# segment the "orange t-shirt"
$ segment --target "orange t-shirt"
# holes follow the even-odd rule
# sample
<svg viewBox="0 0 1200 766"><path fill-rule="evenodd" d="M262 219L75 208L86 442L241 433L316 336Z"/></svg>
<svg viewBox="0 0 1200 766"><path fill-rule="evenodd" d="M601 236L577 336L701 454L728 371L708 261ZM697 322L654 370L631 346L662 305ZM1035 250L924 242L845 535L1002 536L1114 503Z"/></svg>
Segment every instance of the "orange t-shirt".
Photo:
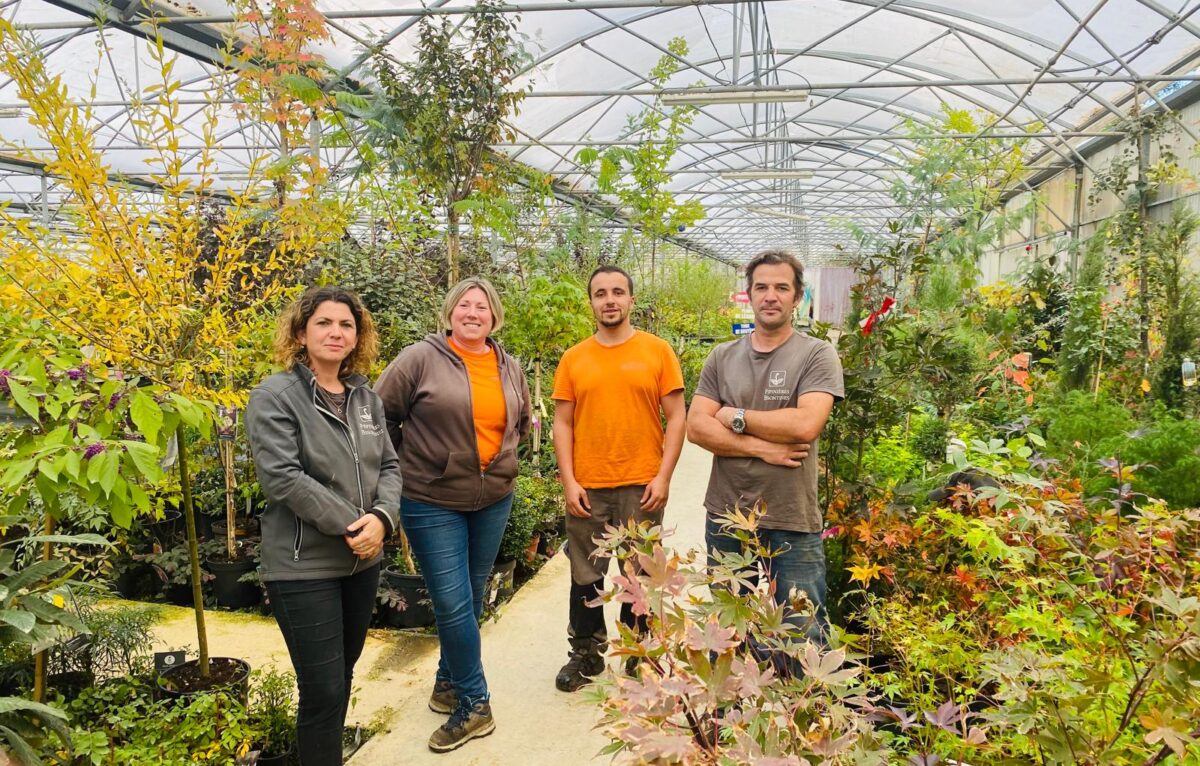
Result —
<svg viewBox="0 0 1200 766"><path fill-rule="evenodd" d="M450 347L465 363L470 381L472 410L481 470L485 469L500 451L507 420L506 403L497 359L494 350L489 346L485 352L470 352L460 346L451 338Z"/></svg>
<svg viewBox="0 0 1200 766"><path fill-rule="evenodd" d="M603 346L593 336L569 349L563 356L556 372L552 399L574 402L573 445L575 479L585 488L605 488L650 483L661 467L664 439L660 410L661 398L684 387L680 365L670 345L654 335L639 330L628 340L615 346Z"/></svg>

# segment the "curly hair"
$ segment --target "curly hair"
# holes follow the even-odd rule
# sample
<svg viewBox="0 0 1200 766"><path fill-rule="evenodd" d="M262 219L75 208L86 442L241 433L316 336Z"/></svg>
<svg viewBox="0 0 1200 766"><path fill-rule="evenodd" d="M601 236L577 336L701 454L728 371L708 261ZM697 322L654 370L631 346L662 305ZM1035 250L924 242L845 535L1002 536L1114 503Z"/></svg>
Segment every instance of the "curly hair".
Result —
<svg viewBox="0 0 1200 766"><path fill-rule="evenodd" d="M378 335L370 313L354 293L336 286L321 286L310 288L281 314L278 320L273 345L274 360L290 371L296 363L307 364L308 358L307 350L298 339L298 335L306 329L307 323L321 304L330 301L341 303L348 307L355 321L357 341L353 350L341 363L339 377L344 378L354 373L367 374L377 359L378 351Z"/></svg>

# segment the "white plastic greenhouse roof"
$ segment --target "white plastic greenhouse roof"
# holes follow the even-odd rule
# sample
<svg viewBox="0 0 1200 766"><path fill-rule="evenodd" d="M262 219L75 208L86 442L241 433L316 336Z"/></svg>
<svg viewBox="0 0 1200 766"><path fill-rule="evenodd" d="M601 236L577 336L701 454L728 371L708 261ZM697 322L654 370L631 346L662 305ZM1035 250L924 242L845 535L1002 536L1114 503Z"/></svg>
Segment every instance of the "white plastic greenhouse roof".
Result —
<svg viewBox="0 0 1200 766"><path fill-rule="evenodd" d="M809 100L702 106L673 165L672 190L706 205L707 218L682 236L706 252L740 261L766 245L789 245L818 260L846 239L843 220L869 225L893 213L886 190L892 169L912 147L905 137L906 120L926 121L938 114L940 104L1003 116L993 133L1010 136L1034 124L1035 167L1046 168L1086 161L1088 142L1106 142L1134 102L1153 106L1168 92L1193 90L1200 22L1191 20L1200 1L1132 0L766 0L753 1L533 0L512 5L536 60L523 76L532 90L513 122L519 140L496 148L561 179L561 187L585 195L592 186L574 161L582 146L624 141L628 117L653 104L654 90L644 79L674 37L684 37L690 51L669 87L806 90ZM165 43L183 54L175 67L196 115L202 110L233 10L224 0L112 2L103 31L91 20L102 8L98 0L0 0L5 18L36 35L53 71L63 73L75 98L85 98L95 82L95 111L105 121L97 136L114 173L145 174L143 150L127 106L148 75L146 43L131 32L146 17L193 17L189 22L163 25ZM421 13L463 13L467 4L435 0L424 10L414 1L317 0L331 25L333 41L319 49L331 67L355 76L365 40L388 39L391 54L401 61L411 57L414 29ZM220 128L224 177L234 177L258 147L271 147L276 139L257 126L243 123L230 108ZM54 188L34 167L0 161L0 198L31 206L54 203ZM0 138L38 146L11 83L0 81ZM723 172L766 169L810 170L808 179L728 179Z"/></svg>

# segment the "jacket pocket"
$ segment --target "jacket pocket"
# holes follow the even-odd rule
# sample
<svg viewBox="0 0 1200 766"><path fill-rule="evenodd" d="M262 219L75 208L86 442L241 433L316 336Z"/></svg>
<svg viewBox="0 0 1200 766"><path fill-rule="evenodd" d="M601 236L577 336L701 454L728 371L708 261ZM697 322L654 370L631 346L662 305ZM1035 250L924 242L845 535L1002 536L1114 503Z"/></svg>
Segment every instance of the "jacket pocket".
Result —
<svg viewBox="0 0 1200 766"><path fill-rule="evenodd" d="M500 451L485 470L489 478L496 480L513 481L518 473L518 462L515 448Z"/></svg>
<svg viewBox="0 0 1200 766"><path fill-rule="evenodd" d="M473 452L457 451L448 454L446 463L440 476L434 479L433 483L448 483L467 478L475 478L479 472L477 458Z"/></svg>

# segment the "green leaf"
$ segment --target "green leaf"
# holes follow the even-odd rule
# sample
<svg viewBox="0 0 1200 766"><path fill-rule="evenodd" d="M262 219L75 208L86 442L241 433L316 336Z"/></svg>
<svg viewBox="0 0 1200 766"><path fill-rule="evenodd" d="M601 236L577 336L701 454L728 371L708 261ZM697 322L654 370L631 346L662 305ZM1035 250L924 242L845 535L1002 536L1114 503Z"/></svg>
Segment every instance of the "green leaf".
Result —
<svg viewBox="0 0 1200 766"><path fill-rule="evenodd" d="M125 504L112 504L109 509L109 512L113 522L123 529L129 529L133 519L132 506Z"/></svg>
<svg viewBox="0 0 1200 766"><path fill-rule="evenodd" d="M138 472L150 482L158 482L162 476L162 469L159 463L159 450L152 446L141 442L126 441L122 443Z"/></svg>
<svg viewBox="0 0 1200 766"><path fill-rule="evenodd" d="M47 459L44 459L38 462L38 470L48 479L52 482L57 482L59 477L59 467L53 462Z"/></svg>
<svg viewBox="0 0 1200 766"><path fill-rule="evenodd" d="M152 396L139 389L134 392L131 398L130 415L134 423L149 443L157 443L163 420L162 410Z"/></svg>
<svg viewBox="0 0 1200 766"><path fill-rule="evenodd" d="M62 720L66 720L66 716L62 711L47 705L30 701L22 698L6 697L0 697L0 714L15 712L27 712L46 717Z"/></svg>
<svg viewBox="0 0 1200 766"><path fill-rule="evenodd" d="M56 561L36 561L12 575L6 584L11 591L18 591L24 588L47 587L46 583L51 581L72 566L66 562Z"/></svg>
<svg viewBox="0 0 1200 766"><path fill-rule="evenodd" d="M23 384L16 380L9 378L8 382L10 394L19 407L35 420L38 419L39 411L38 405L36 399L31 395Z"/></svg>
<svg viewBox="0 0 1200 766"><path fill-rule="evenodd" d="M129 486L129 493L133 503L142 513L147 514L150 512L150 502L148 494L139 486L131 483Z"/></svg>
<svg viewBox="0 0 1200 766"><path fill-rule="evenodd" d="M25 611L9 609L0 609L0 621L16 628L24 633L28 633L32 632L36 624L36 617L31 613Z"/></svg>
<svg viewBox="0 0 1200 766"><path fill-rule="evenodd" d="M46 542L76 546L77 545L94 545L112 548L116 546L102 535L91 533L70 535L38 535L22 538L23 543L41 543Z"/></svg>
<svg viewBox="0 0 1200 766"><path fill-rule="evenodd" d="M62 471L69 477L73 479L78 479L80 475L81 463L82 458L80 453L73 450L67 451Z"/></svg>
<svg viewBox="0 0 1200 766"><path fill-rule="evenodd" d="M117 454L113 451L109 450L93 458L93 462L98 461L100 465L98 477L99 484L106 494L110 494L119 475L120 460Z"/></svg>
<svg viewBox="0 0 1200 766"><path fill-rule="evenodd" d="M176 393L172 393L171 398L180 417L185 424L194 427L199 427L203 418L202 410L196 403L185 397Z"/></svg>
<svg viewBox="0 0 1200 766"><path fill-rule="evenodd" d="M23 483L28 476L30 472L34 470L37 464L37 458L9 464L0 483L7 488L14 488Z"/></svg>
<svg viewBox="0 0 1200 766"><path fill-rule="evenodd" d="M284 75L278 78L278 83L282 86L292 95L310 107L323 97L323 93L319 85L312 79L303 75L293 73Z"/></svg>
<svg viewBox="0 0 1200 766"><path fill-rule="evenodd" d="M23 738L20 734L7 726L0 725L0 738L6 741L13 754L21 763L34 764L40 764L41 762L38 755ZM0 698L1 702L10 698Z"/></svg>

